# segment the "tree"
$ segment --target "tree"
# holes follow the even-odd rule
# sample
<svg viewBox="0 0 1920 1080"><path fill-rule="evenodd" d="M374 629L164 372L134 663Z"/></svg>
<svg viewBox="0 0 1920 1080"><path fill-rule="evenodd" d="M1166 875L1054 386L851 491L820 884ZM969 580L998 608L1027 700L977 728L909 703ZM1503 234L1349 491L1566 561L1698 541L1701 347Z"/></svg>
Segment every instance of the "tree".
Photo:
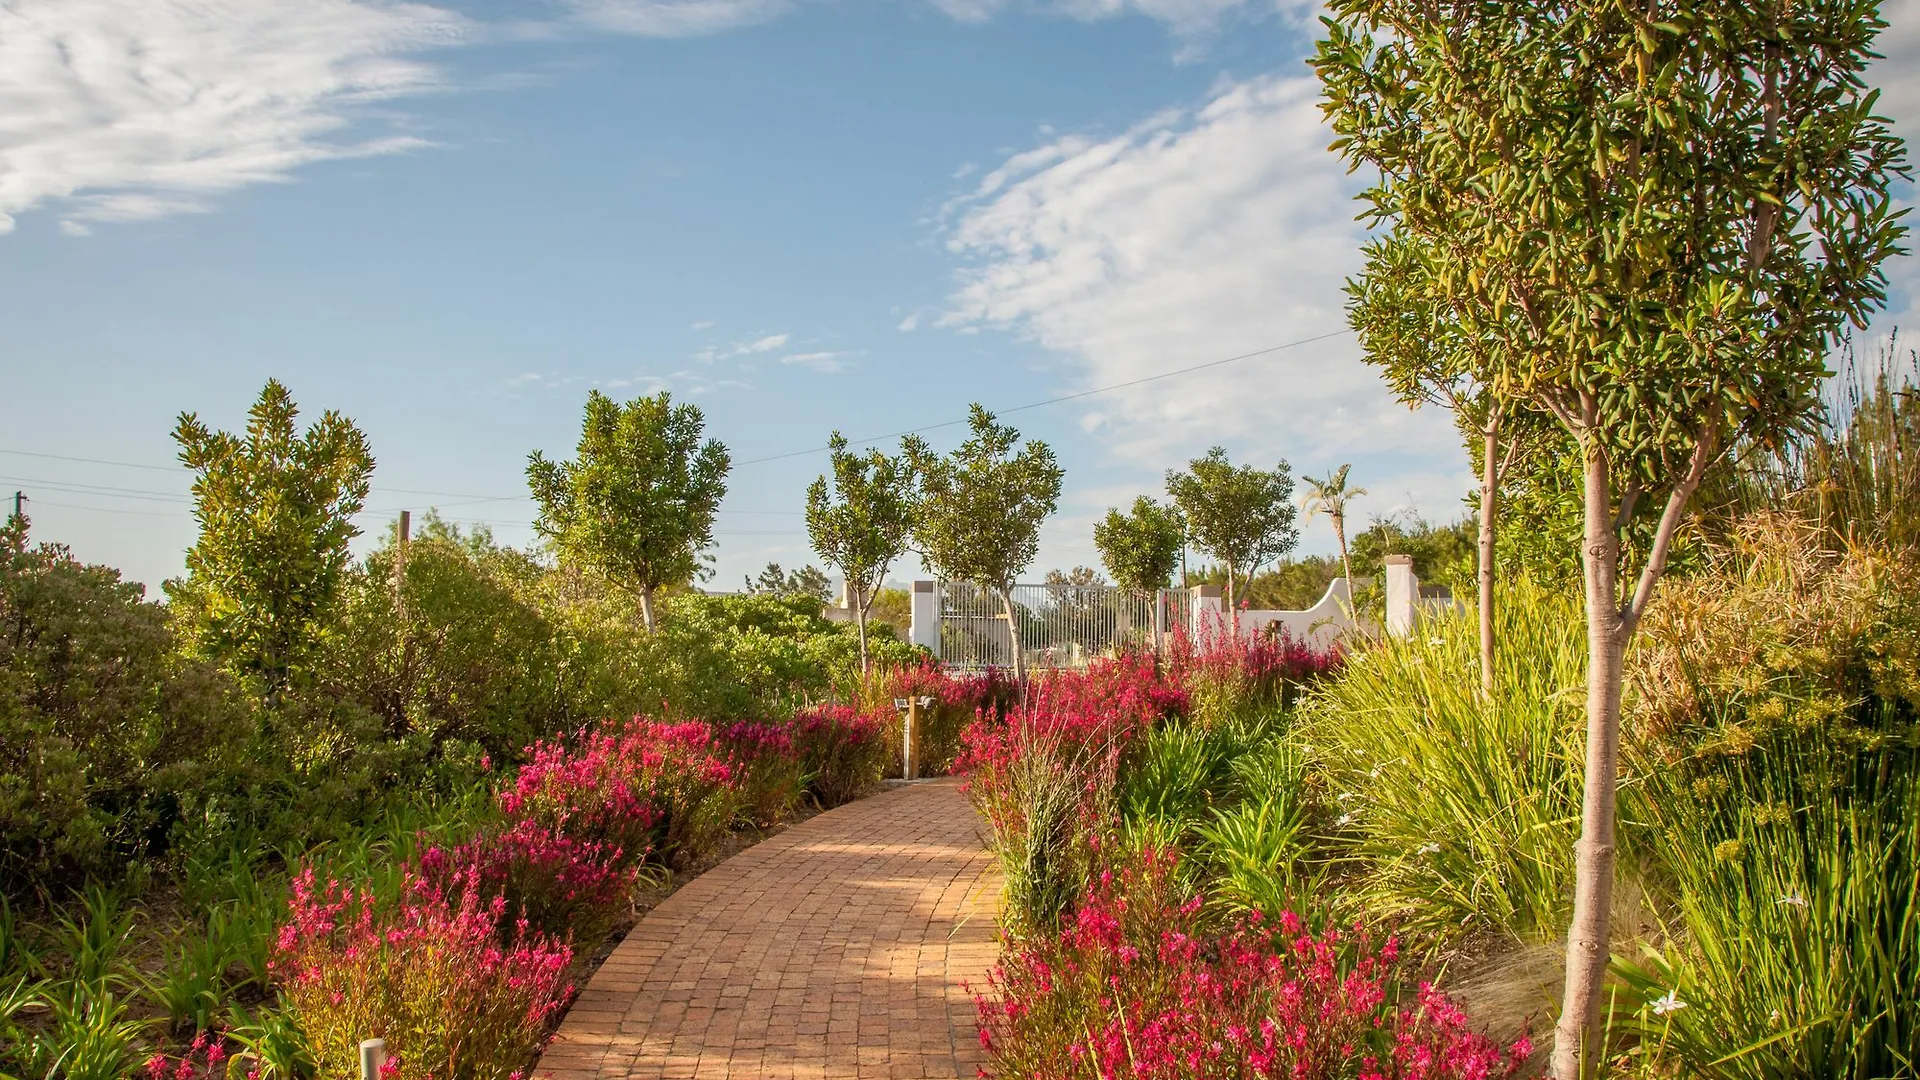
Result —
<svg viewBox="0 0 1920 1080"><path fill-rule="evenodd" d="M911 535L933 569L950 579L975 582L999 594L1008 623L1016 681L1024 679L1026 666L1011 587L1037 554L1039 526L1055 510L1064 477L1051 449L1043 442L1031 441L1016 451L1021 435L1014 429L999 423L977 402L970 407L970 438L948 456L936 456L918 436L908 436L902 450L921 480L921 502Z"/></svg>
<svg viewBox="0 0 1920 1080"><path fill-rule="evenodd" d="M1302 506L1311 518L1315 513L1325 513L1336 535L1350 604L1353 596L1352 574L1345 529L1346 506L1352 499L1367 493L1365 489L1346 486L1351 464L1343 464L1323 479L1302 477L1308 489L1303 493Z"/></svg>
<svg viewBox="0 0 1920 1080"><path fill-rule="evenodd" d="M1904 234L1888 191L1894 178L1910 178L1903 151L1862 80L1881 21L1874 5L1845 0L1780 5L1721 0L1656 0L1630 5L1574 0L1487 5L1454 0L1334 0L1316 59L1337 141L1350 163L1378 171L1367 215L1422 259L1412 284L1485 350L1486 383L1500 400L1550 413L1580 446L1589 656L1585 782L1565 994L1552 1057L1555 1076L1572 1080L1588 1069L1608 954L1623 653L1662 575L1676 531L1707 468L1735 446L1780 446L1817 416L1824 355L1848 321L1859 325L1886 298L1883 267ZM1638 576L1623 593L1622 531L1651 506L1659 519ZM1370 250L1365 275L1388 271Z"/></svg>
<svg viewBox="0 0 1920 1080"><path fill-rule="evenodd" d="M689 582L706 574L701 553L712 544L714 517L725 492L731 457L718 440L701 441L705 419L696 405L673 405L667 391L621 405L595 389L589 393L575 462L552 462L536 451L530 455L527 472L530 488L541 509L534 528L553 542L562 560L576 562L637 597L647 632L658 629L653 600L662 586Z"/></svg>
<svg viewBox="0 0 1920 1080"><path fill-rule="evenodd" d="M1160 504L1148 496L1138 496L1130 513L1123 513L1117 508L1110 508L1105 518L1094 525L1093 538L1103 563L1118 585L1131 590L1150 593L1166 586L1178 564L1184 528L1177 510Z"/></svg>
<svg viewBox="0 0 1920 1080"><path fill-rule="evenodd" d="M165 583L181 629L195 651L214 659L274 699L310 666L331 626L349 557L348 544L360 532L351 519L362 509L375 463L364 435L347 417L329 409L301 435L296 428L298 409L285 385L269 379L251 410L245 436L210 429L193 413L182 413L174 432L181 462L196 473L192 489L200 535L186 555L187 578Z"/></svg>
<svg viewBox="0 0 1920 1080"><path fill-rule="evenodd" d="M862 455L851 452L843 435L836 430L829 440L831 477L820 475L808 489L806 522L814 550L845 576L857 626L862 672L869 670L867 618L891 565L905 554L914 516L916 498L914 468L905 456L891 457L876 449Z"/></svg>
<svg viewBox="0 0 1920 1080"><path fill-rule="evenodd" d="M1223 448L1215 446L1204 457L1190 461L1187 473L1168 472L1166 479L1167 490L1187 523L1188 532L1194 545L1227 569L1227 598L1229 610L1237 614L1236 583L1250 578L1261 565L1294 549L1298 536L1290 466L1283 460L1272 471L1231 464Z"/></svg>
<svg viewBox="0 0 1920 1080"><path fill-rule="evenodd" d="M744 576L744 591L750 594L781 596L803 596L819 600L823 605L831 599L831 582L825 573L810 565L789 572L784 570L778 562L769 562L758 576Z"/></svg>

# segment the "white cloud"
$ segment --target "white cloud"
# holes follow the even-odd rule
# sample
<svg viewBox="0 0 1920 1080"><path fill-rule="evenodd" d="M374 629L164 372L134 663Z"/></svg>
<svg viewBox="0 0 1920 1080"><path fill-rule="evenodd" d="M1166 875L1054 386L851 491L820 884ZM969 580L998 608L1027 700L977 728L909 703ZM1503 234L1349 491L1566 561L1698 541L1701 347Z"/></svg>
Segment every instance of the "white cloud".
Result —
<svg viewBox="0 0 1920 1080"><path fill-rule="evenodd" d="M812 370L828 374L842 373L847 370L847 365L843 359L845 352L820 351L787 355L780 358L780 364L806 367Z"/></svg>
<svg viewBox="0 0 1920 1080"><path fill-rule="evenodd" d="M1877 110L1894 121L1895 131L1907 140L1910 164L1920 155L1920 0L1892 0L1881 5L1881 16L1890 25L1874 45L1883 58L1875 63L1866 76L1868 84L1883 90ZM1891 290L1889 312L1876 321L1876 330L1900 326L1911 332L1920 318L1920 257L1911 254L1897 259L1888 268ZM1911 235L1905 245L1911 249L1919 246ZM1910 188L1907 203L1912 203Z"/></svg>
<svg viewBox="0 0 1920 1080"><path fill-rule="evenodd" d="M1195 113L1164 113L1112 139L1069 135L1017 155L984 177L974 192L950 206L949 247L969 260L942 326L1010 328L1080 362L1074 389L1112 385L1345 328L1341 282L1359 267L1360 228L1352 221L1355 182L1330 152L1313 79L1268 77L1231 85ZM1447 419L1433 412L1411 414L1391 398L1349 335L1091 398L1084 426L1109 440L1119 456L1157 466L1215 442L1256 457L1284 456L1305 467L1372 454L1459 454Z"/></svg>
<svg viewBox="0 0 1920 1080"><path fill-rule="evenodd" d="M791 334L779 333L763 337L743 345L736 346L734 354L739 355L759 354L774 351L784 347L790 339Z"/></svg>
<svg viewBox="0 0 1920 1080"><path fill-rule="evenodd" d="M353 130L356 106L437 88L439 73L415 54L466 38L470 24L450 11L424 4L362 0L229 0L217 4L181 0L11 0L0 7L0 233L12 230L15 215L44 205L58 210L69 233L93 223L140 220L207 208L210 197L248 184L286 180L297 167L323 160L391 153L422 145L423 139L402 135L368 136Z"/></svg>
<svg viewBox="0 0 1920 1080"><path fill-rule="evenodd" d="M700 36L769 21L786 12L792 6L785 0L568 0L568 6L577 20L596 29L650 37L673 38Z"/></svg>

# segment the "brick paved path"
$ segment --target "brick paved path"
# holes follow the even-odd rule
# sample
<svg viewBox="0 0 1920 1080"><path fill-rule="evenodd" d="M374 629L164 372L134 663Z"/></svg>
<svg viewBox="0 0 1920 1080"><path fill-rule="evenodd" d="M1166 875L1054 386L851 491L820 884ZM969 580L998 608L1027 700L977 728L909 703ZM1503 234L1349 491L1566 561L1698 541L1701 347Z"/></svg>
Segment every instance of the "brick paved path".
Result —
<svg viewBox="0 0 1920 1080"><path fill-rule="evenodd" d="M960 989L963 980L979 985L995 954L995 908L1000 884L980 840L980 824L953 781L943 780L896 789L816 816L728 860L693 880L640 920L580 995L534 1075L563 1080L707 1078L918 1078L975 1076L980 1057L971 997Z"/></svg>

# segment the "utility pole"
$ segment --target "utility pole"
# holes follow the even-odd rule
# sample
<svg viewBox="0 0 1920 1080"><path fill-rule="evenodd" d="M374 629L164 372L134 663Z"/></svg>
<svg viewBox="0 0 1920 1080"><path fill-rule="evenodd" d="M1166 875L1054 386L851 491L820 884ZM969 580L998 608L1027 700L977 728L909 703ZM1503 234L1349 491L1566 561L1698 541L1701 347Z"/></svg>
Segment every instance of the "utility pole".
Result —
<svg viewBox="0 0 1920 1080"><path fill-rule="evenodd" d="M404 622L405 614L404 584L408 551L410 543L410 511L401 509L398 526L397 541L395 554L394 589L396 613L400 621Z"/></svg>
<svg viewBox="0 0 1920 1080"><path fill-rule="evenodd" d="M14 498L13 518L23 518L23 504L28 500L22 491L16 490Z"/></svg>

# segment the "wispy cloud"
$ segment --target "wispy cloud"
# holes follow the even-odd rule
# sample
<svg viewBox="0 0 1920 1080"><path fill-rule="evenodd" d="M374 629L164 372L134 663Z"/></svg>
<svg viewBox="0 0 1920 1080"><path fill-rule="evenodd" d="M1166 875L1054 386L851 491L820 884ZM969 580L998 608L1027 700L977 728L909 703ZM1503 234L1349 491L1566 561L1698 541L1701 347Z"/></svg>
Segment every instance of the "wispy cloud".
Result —
<svg viewBox="0 0 1920 1080"><path fill-rule="evenodd" d="M837 374L846 371L848 366L844 360L846 353L833 351L818 351L781 356L779 362L784 365L805 367L818 372L829 374Z"/></svg>
<svg viewBox="0 0 1920 1080"><path fill-rule="evenodd" d="M1080 361L1084 386L1110 385L1344 328L1342 280L1359 268L1360 231L1349 209L1357 183L1330 152L1314 79L1267 77L1231 85L1193 113L1163 113L1116 137L1063 136L1012 157L951 208L950 248L970 261L941 325L960 328L1005 327ZM1156 463L1195 445L1226 441L1310 462L1318 455L1360 452L1458 452L1450 426L1436 413L1409 414L1387 394L1350 337L1101 396L1086 422L1125 455Z"/></svg>
<svg viewBox="0 0 1920 1080"><path fill-rule="evenodd" d="M700 36L769 21L785 13L791 6L788 0L567 0L573 17L586 25L605 31L651 37L676 38Z"/></svg>
<svg viewBox="0 0 1920 1080"><path fill-rule="evenodd" d="M84 234L92 224L141 220L208 209L214 196L251 184L287 180L298 167L325 160L395 153L423 145L416 135L366 131L364 105L439 88L441 74L419 54L468 39L473 28L460 14L426 4L340 0L253 0L229 5L173 0L9 0L0 12L0 234L14 229L16 215L44 206L56 211L69 234Z"/></svg>

